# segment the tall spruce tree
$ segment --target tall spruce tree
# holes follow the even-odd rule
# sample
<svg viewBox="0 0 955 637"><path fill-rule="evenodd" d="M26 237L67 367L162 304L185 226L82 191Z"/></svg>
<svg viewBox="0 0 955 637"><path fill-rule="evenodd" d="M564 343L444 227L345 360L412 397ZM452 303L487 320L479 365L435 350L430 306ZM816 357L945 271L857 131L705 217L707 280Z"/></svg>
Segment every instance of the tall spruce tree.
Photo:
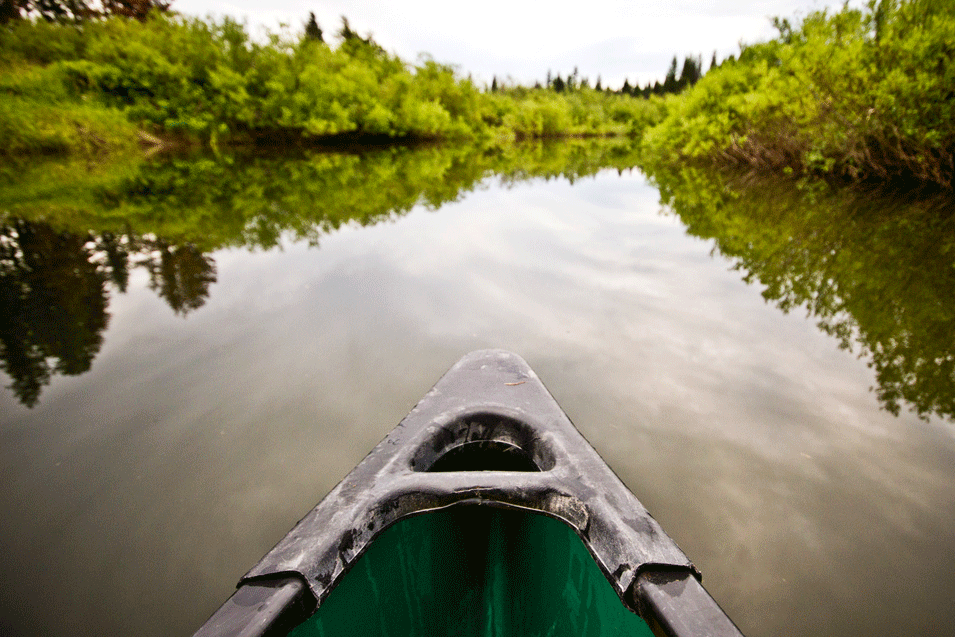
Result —
<svg viewBox="0 0 955 637"><path fill-rule="evenodd" d="M346 16L341 16L342 26L338 33L339 37L345 42L357 39L361 39L357 32L353 31Z"/></svg>
<svg viewBox="0 0 955 637"><path fill-rule="evenodd" d="M662 87L664 93L675 93L678 89L678 85L676 76L678 63L676 55L674 56Z"/></svg>
<svg viewBox="0 0 955 637"><path fill-rule="evenodd" d="M677 93L696 83L700 78L702 74L701 69L701 64L698 59L691 56L687 56L684 61L680 76L677 82Z"/></svg>
<svg viewBox="0 0 955 637"><path fill-rule="evenodd" d="M305 34L306 39L314 41L323 42L323 32L317 22L314 12L309 12L309 19L306 25Z"/></svg>

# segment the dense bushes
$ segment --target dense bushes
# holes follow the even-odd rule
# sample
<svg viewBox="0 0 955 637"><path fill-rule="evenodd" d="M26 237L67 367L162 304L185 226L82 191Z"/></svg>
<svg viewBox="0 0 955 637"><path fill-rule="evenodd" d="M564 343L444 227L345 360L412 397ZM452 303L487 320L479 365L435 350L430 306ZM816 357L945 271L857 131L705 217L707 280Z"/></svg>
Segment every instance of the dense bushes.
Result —
<svg viewBox="0 0 955 637"><path fill-rule="evenodd" d="M284 32L271 35L266 43L252 41L243 26L229 19L218 22L155 14L145 22L114 18L58 25L37 21L19 21L0 27L0 100L12 96L10 78L24 73L42 74L57 93L57 105L123 112L126 119L152 132L214 143L272 140L283 142L336 136L429 139L485 139L622 134L643 102L588 89L562 94L547 90L515 89L505 93L485 93L450 67L426 58L413 67L383 50L370 37L362 38L343 25L340 43L333 48L320 39ZM13 137L19 125L17 118L0 105L0 136ZM57 140L32 145L63 146ZM25 113L39 105L21 105Z"/></svg>
<svg viewBox="0 0 955 637"><path fill-rule="evenodd" d="M145 23L117 18L87 22L81 25L54 25L23 20L0 29L0 58L4 76L20 73L24 67L43 67L51 80L64 87L76 101L85 100L123 111L130 121L165 132L198 139L218 140L275 134L313 137L344 134L402 137L448 138L473 135L478 121L474 103L480 94L470 82L456 78L451 68L428 61L413 69L369 40L353 37L334 49L320 41L274 33L265 45L251 41L243 26L228 19L220 23L156 15Z"/></svg>
<svg viewBox="0 0 955 637"><path fill-rule="evenodd" d="M909 179L951 187L955 173L955 3L950 0L871 0L862 10L845 7L835 13L813 12L795 27L786 20L775 21L781 35L773 41L743 48L738 60L729 60L706 75L693 89L667 101L668 115L661 124L648 130L643 143L648 160L671 162L676 159L697 158L744 165L758 169L814 173L854 179Z"/></svg>

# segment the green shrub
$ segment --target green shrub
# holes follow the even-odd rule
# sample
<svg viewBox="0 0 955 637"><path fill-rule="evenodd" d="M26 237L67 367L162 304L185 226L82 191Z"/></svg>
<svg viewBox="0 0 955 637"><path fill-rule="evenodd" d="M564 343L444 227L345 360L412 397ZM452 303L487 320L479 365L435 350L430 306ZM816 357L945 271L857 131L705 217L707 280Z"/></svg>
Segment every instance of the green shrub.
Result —
<svg viewBox="0 0 955 637"><path fill-rule="evenodd" d="M268 35L266 43L252 42L243 25L229 19L215 21L156 14L144 22L115 18L86 21L82 26L54 25L26 20L0 31L0 64L18 68L25 78L6 86L7 95L31 95L21 106L65 104L65 100L120 112L130 123L153 132L209 141L212 145L249 139L308 140L340 135L459 140L626 134L656 118L657 106L647 109L642 101L583 88L563 93L518 87L499 93L483 93L468 79L460 78L453 67L424 58L414 67L382 49L371 38L347 37L335 47L285 30ZM68 147L57 136L50 133L48 148ZM17 134L10 115L9 135ZM21 146L32 147L38 138L32 138Z"/></svg>
<svg viewBox="0 0 955 637"><path fill-rule="evenodd" d="M730 60L709 73L687 93L667 100L667 115L663 122L647 131L643 143L646 158L659 161L692 158L740 164L759 169L816 173L854 179L914 179L951 187L955 171L955 69L955 1L872 0L862 10L845 7L833 13L815 11L794 27L787 21L776 20L781 35L774 41L742 48L738 61Z"/></svg>

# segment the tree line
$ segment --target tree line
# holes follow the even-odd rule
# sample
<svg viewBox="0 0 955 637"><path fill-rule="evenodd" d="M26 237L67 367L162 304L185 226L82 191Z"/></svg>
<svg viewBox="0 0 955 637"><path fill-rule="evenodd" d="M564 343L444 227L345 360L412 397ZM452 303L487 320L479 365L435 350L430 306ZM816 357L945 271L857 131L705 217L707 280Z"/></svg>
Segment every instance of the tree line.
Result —
<svg viewBox="0 0 955 637"><path fill-rule="evenodd" d="M532 87L536 89L546 89L559 93L591 89L598 91L636 97L648 98L653 95L662 96L670 94L678 94L697 83L704 75L702 59L701 55L685 57L681 68L678 64L678 57L674 56L663 82L658 81L649 82L642 88L638 85L631 85L626 77L620 89L613 89L604 85L599 74L592 87L588 77L581 77L577 67L565 77L559 73L553 74L549 69L544 82L536 81ZM506 89L503 83L499 83L496 75L494 75L489 90L494 93ZM718 66L715 51L709 68L712 69Z"/></svg>
<svg viewBox="0 0 955 637"><path fill-rule="evenodd" d="M164 12L169 10L172 0L102 0L95 4L89 0L1 0L0 5L0 24L5 24L11 21L37 17L49 22L66 23L76 23L104 16L120 16L144 21L150 13L155 11Z"/></svg>
<svg viewBox="0 0 955 637"><path fill-rule="evenodd" d="M532 87L504 86L494 77L489 90L429 59L412 66L354 31L344 17L335 42L329 42L312 14L301 33L272 33L265 42L251 40L244 26L228 18L220 21L186 18L170 11L167 0L43 0L5 0L0 38L0 154L89 151L123 144L144 133L210 144L261 143L283 144L338 139L388 140L513 139L569 136L628 135L639 140L647 161L683 162L690 159L798 175L819 175L852 181L906 181L955 188L955 4L954 0L870 0L861 8L815 11L798 21L776 18L777 38L748 46L717 64L715 54L704 77L701 55L673 58L663 81L610 89L578 73L550 75Z"/></svg>

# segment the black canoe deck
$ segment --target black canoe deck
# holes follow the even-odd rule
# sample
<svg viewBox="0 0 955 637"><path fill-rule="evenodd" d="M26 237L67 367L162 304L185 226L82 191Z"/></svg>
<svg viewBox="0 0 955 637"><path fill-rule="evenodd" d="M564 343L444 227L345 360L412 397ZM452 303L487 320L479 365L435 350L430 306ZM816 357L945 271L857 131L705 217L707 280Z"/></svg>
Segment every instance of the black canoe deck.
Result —
<svg viewBox="0 0 955 637"><path fill-rule="evenodd" d="M623 604L638 615L660 636L740 636L740 632L699 583L700 573L576 429L527 363L515 354L497 349L470 353L453 366L398 425L240 581L238 591L194 634L199 637L284 635L316 610L378 536L398 521L424 513L462 506L488 506L545 515L568 525L579 538Z"/></svg>

